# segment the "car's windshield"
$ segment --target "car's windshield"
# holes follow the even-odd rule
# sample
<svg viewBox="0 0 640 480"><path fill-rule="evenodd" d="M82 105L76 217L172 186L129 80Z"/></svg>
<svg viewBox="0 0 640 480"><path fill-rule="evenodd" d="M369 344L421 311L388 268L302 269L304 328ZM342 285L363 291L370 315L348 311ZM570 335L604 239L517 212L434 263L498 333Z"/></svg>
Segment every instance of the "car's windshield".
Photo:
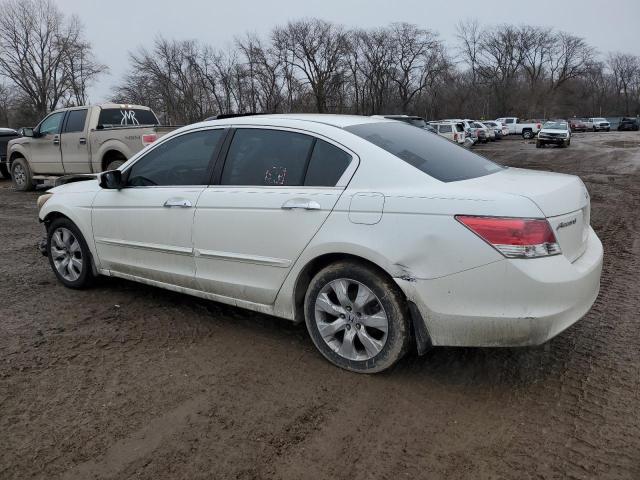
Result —
<svg viewBox="0 0 640 480"><path fill-rule="evenodd" d="M551 122L546 122L543 126L544 129L562 130L566 130L568 125L564 122L560 122L550 121Z"/></svg>
<svg viewBox="0 0 640 480"><path fill-rule="evenodd" d="M439 136L432 135L422 129L412 128L405 124L393 122L383 122L379 123L369 123L350 126L344 129L374 144L401 159L430 176L443 182L447 182L470 179L500 171L503 167Z"/></svg>

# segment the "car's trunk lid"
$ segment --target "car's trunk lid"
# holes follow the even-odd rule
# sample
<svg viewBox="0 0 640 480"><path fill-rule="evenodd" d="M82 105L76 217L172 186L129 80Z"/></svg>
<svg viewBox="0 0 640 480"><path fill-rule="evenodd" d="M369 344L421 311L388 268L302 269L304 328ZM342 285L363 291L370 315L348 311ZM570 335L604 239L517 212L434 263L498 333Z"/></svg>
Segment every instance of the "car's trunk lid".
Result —
<svg viewBox="0 0 640 480"><path fill-rule="evenodd" d="M535 203L548 220L552 228L564 255L572 262L576 259L585 251L588 234L588 229L590 222L590 202L588 193L582 181L576 176L547 172L543 172L514 168L508 168L497 173L461 182L469 187L485 189L527 197Z"/></svg>

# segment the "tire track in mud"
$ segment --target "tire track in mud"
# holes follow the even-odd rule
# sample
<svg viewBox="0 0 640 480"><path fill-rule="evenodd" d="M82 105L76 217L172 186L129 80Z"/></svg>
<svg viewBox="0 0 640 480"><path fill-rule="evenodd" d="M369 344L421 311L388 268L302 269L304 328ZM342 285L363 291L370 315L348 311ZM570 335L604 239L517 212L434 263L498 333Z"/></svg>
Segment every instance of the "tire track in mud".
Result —
<svg viewBox="0 0 640 480"><path fill-rule="evenodd" d="M524 457L517 456L508 463L514 476L531 462L516 460L528 456L543 468L537 472L544 477L591 478L640 478L640 415L638 411L640 379L640 326L638 316L640 301L638 286L640 250L637 236L639 221L636 213L640 207L637 169L633 175L600 174L610 182L598 182L592 205L594 226L604 245L605 257L600 296L590 313L570 330L571 335L562 335L552 342L552 360L557 377L554 381L547 381L540 392L526 392L536 401L527 407L527 423L533 435L545 439L535 450L531 448L530 436L521 438L519 448ZM593 186L586 174L583 178L591 191ZM618 194L612 198L612 189Z"/></svg>

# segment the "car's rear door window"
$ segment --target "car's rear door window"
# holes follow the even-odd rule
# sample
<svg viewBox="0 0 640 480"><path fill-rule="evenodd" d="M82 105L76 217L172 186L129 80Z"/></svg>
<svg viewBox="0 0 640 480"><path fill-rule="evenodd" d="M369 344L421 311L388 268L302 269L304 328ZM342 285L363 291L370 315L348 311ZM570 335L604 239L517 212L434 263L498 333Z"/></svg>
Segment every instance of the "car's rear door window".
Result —
<svg viewBox="0 0 640 480"><path fill-rule="evenodd" d="M235 133L228 152L223 169L220 184L225 185L254 186L298 186L303 185L305 173L315 141L314 137L299 133L281 130L252 128L240 128Z"/></svg>
<svg viewBox="0 0 640 480"><path fill-rule="evenodd" d="M69 111L65 125L64 129L64 133L83 132L85 124L87 113L87 109L83 109L79 110L73 110Z"/></svg>
<svg viewBox="0 0 640 480"><path fill-rule="evenodd" d="M324 186L328 187L335 186L349 165L352 160L352 156L343 150L323 140L317 139L311 157L307 170L304 186Z"/></svg>
<svg viewBox="0 0 640 480"><path fill-rule="evenodd" d="M458 181L487 175L498 171L504 168L499 165L451 142L440 136L430 135L426 131L395 122L382 122L378 123L366 123L345 127L346 130L374 144L399 158L432 177L443 182Z"/></svg>

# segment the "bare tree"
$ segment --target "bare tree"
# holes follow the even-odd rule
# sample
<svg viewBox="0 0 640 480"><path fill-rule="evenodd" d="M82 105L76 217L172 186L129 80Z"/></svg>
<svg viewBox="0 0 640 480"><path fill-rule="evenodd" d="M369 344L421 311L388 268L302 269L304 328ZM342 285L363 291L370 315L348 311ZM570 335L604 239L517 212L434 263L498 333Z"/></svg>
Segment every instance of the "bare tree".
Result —
<svg viewBox="0 0 640 480"><path fill-rule="evenodd" d="M274 45L281 53L286 62L303 76L304 81L309 84L315 100L315 106L318 112L323 113L328 111L328 103L332 94L336 92L344 76L345 61L348 50L348 36L342 27L323 20L313 19L290 22L284 27L276 27L271 35Z"/></svg>
<svg viewBox="0 0 640 480"><path fill-rule="evenodd" d="M640 58L634 55L619 53L614 53L609 55L608 60L608 65L611 70L616 90L616 96L623 99L624 111L626 115L630 114L631 101L634 96L639 100L637 94L637 86L640 81ZM636 89L636 95L633 94Z"/></svg>
<svg viewBox="0 0 640 480"><path fill-rule="evenodd" d="M83 38L82 26L77 18L66 19L54 3L49 0L6 0L0 7L0 74L6 78L29 100L37 113L41 116L56 108L61 100L67 95L86 101L86 89L90 82L105 69L94 61L90 45Z"/></svg>

